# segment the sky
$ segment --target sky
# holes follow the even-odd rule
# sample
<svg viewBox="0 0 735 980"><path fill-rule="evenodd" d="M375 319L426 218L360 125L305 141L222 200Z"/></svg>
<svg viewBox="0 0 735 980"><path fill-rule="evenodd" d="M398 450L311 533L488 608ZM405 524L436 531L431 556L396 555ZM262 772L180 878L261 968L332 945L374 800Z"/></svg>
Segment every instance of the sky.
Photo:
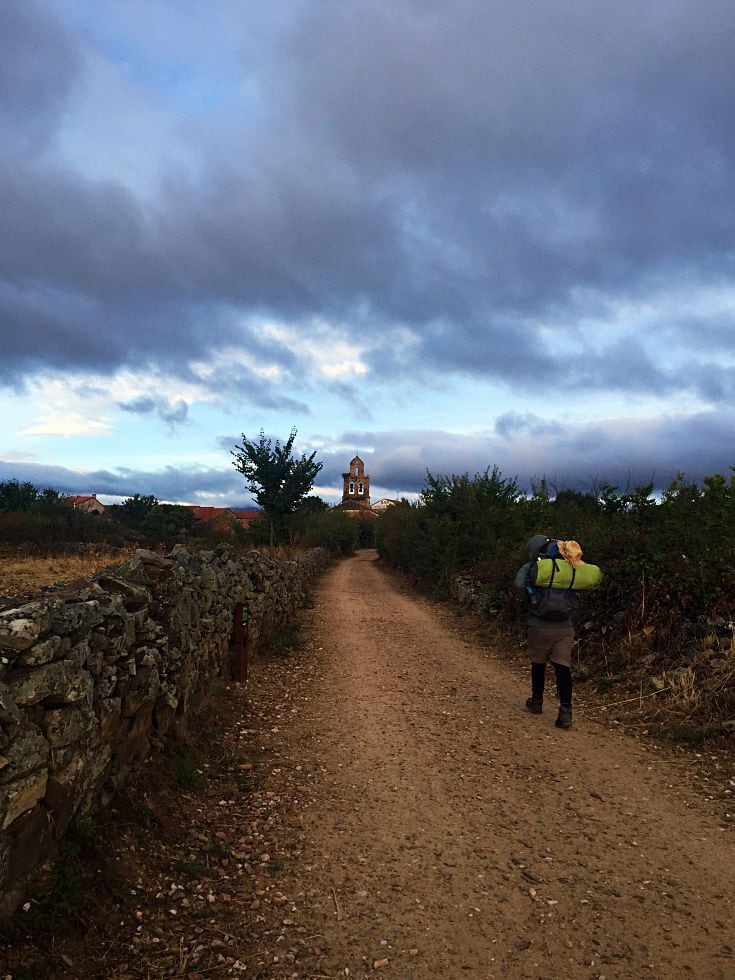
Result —
<svg viewBox="0 0 735 980"><path fill-rule="evenodd" d="M296 428L295 454L315 452L323 465L314 492L336 503L349 460L359 452L371 477L373 499L418 494L427 474L481 473L491 466L526 489L545 477L557 490L669 483L680 471L694 481L735 466L735 7L730 0L451 0L52 0L5 0L0 6L0 480L15 479L113 500L139 493L183 503L246 507L251 500L230 456L244 435L284 440Z"/></svg>

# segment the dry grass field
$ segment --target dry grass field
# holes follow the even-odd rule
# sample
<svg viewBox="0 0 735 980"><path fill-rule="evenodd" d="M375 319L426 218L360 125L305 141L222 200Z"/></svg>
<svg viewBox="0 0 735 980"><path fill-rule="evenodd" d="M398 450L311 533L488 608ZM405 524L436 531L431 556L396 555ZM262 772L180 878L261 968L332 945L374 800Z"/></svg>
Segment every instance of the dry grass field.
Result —
<svg viewBox="0 0 735 980"><path fill-rule="evenodd" d="M19 598L27 598L43 588L66 585L77 580L89 578L104 568L122 563L128 556L128 552L119 549L107 550L101 549L99 553L90 555L26 556L10 553L0 554L0 597Z"/></svg>

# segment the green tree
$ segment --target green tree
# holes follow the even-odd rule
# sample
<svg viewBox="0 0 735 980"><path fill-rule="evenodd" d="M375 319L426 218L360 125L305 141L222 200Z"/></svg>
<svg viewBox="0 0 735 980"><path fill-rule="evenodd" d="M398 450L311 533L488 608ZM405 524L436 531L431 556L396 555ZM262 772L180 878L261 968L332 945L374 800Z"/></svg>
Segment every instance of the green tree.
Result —
<svg viewBox="0 0 735 980"><path fill-rule="evenodd" d="M120 505L114 507L115 514L124 523L134 527L139 527L145 519L158 505L158 501L154 495L141 495L137 493L132 497L128 498Z"/></svg>
<svg viewBox="0 0 735 980"><path fill-rule="evenodd" d="M151 508L145 515L141 524L142 532L157 542L169 544L178 540L193 527L194 516L192 511L189 507L159 503Z"/></svg>
<svg viewBox="0 0 735 980"><path fill-rule="evenodd" d="M270 522L271 546L275 543L275 527L280 531L286 526L288 518L296 509L312 488L315 479L324 464L315 461L316 452L296 458L292 453L297 430L293 429L284 445L278 440L273 443L261 430L257 441L250 440L242 433L242 444L235 446L233 466L245 477L248 490L253 494L256 501L264 510Z"/></svg>
<svg viewBox="0 0 735 980"><path fill-rule="evenodd" d="M422 581L434 581L439 592L446 592L452 577L461 569L476 564L479 560L493 562L507 550L506 542L522 534L522 515L517 505L522 496L515 479L504 478L496 465L471 477L467 474L435 476L427 472L425 485L421 493L418 520L422 530L415 548L415 572Z"/></svg>
<svg viewBox="0 0 735 980"><path fill-rule="evenodd" d="M21 483L16 479L0 482L0 513L13 513L29 511L39 496L39 489L33 484L29 482Z"/></svg>

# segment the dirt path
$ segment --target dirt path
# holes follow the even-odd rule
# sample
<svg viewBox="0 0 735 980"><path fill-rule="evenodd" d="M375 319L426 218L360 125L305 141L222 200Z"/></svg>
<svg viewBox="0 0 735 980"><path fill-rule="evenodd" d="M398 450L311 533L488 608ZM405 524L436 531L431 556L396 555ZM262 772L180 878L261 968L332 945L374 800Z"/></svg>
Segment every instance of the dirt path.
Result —
<svg viewBox="0 0 735 980"><path fill-rule="evenodd" d="M296 789L303 850L278 879L281 892L291 898L320 958L307 975L280 957L272 976L368 976L378 971L395 978L586 977L735 977L735 842L677 767L631 738L611 733L578 715L572 732L555 730L552 705L538 718L519 709L527 692L517 673L464 640L426 604L398 592L367 551L330 572L318 595L314 640L320 653L294 724L272 734L281 769L309 774Z"/></svg>

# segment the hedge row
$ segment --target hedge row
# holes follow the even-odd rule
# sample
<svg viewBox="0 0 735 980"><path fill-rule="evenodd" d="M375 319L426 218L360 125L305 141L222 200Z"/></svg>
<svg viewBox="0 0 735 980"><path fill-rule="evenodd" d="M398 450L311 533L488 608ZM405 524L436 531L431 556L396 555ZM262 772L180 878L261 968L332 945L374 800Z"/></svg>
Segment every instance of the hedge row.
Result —
<svg viewBox="0 0 735 980"><path fill-rule="evenodd" d="M377 521L376 531L379 553L388 564L411 573L422 587L441 597L448 595L451 579L460 574L481 582L491 599L491 607L501 623L518 623L522 600L512 587L513 575L527 558L525 544L533 533L580 541L586 560L599 564L605 571L604 585L585 602L583 628L592 646L611 648L632 636L644 638L647 649L674 655L686 653L693 639L716 623L727 628L735 614L735 476L714 475L697 484L680 475L662 492L655 494L650 484L623 491L609 484L586 494L568 490L550 495L543 483L529 496L496 469L474 476L429 476L418 503L396 505Z"/></svg>

